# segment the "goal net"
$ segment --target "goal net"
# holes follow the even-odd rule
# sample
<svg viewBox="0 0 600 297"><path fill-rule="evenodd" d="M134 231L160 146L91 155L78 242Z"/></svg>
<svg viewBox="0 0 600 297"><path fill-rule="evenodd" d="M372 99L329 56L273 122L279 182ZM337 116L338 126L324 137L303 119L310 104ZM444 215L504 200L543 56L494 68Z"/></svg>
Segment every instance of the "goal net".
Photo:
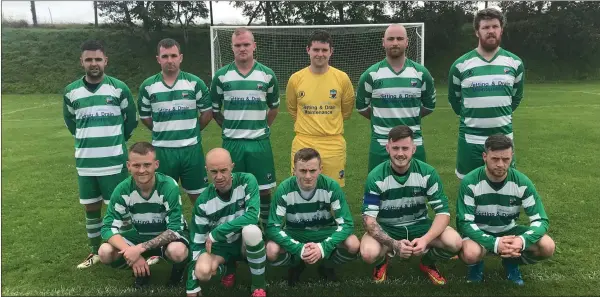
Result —
<svg viewBox="0 0 600 297"><path fill-rule="evenodd" d="M364 24L362 25L321 25L273 26L244 26L253 32L257 47L254 55L256 60L271 68L275 73L278 79L281 92L286 89L288 78L297 71L309 65L310 61L306 49L307 40L314 30L321 29L328 31L332 35L333 51L329 64L347 73L355 86L356 86L361 75L367 68L385 57L385 53L382 43L383 35L389 24ZM231 39L235 26L212 26L210 31L211 41L211 62L213 75L220 68L230 63L234 60L231 44ZM424 23L405 23L409 42L409 46L406 51L407 57L419 63L424 65Z"/></svg>

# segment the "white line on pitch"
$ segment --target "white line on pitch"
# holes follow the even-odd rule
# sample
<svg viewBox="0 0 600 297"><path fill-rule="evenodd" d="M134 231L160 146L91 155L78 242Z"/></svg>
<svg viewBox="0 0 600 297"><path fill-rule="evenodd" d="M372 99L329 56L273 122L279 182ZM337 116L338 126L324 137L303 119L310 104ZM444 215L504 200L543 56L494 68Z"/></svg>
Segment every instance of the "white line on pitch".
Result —
<svg viewBox="0 0 600 297"><path fill-rule="evenodd" d="M26 108L15 110L3 113L2 112L2 116L16 113L28 110L34 109L41 108L57 104L60 102L51 102L51 103L39 105L37 106Z"/></svg>

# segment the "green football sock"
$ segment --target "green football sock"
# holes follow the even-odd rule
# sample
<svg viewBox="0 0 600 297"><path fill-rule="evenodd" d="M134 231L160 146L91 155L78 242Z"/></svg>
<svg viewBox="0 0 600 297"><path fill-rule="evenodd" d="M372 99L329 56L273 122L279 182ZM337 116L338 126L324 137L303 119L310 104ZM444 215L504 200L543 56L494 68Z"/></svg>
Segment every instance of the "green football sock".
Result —
<svg viewBox="0 0 600 297"><path fill-rule="evenodd" d="M101 210L94 211L89 211L85 213L86 219L86 225L87 235L89 240L89 244L91 249L91 253L98 254L98 250L102 240L100 231L102 226Z"/></svg>

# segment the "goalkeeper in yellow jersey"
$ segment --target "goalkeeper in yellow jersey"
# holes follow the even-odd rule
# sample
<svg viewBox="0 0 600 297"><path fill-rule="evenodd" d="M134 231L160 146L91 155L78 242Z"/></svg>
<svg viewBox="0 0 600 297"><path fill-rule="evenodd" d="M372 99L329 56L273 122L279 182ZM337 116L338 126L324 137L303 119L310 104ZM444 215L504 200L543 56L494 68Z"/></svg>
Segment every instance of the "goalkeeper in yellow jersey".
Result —
<svg viewBox="0 0 600 297"><path fill-rule="evenodd" d="M355 101L355 95L353 86L347 74L329 65L329 59L333 52L332 42L330 34L326 31L318 30L313 33L308 41L306 50L310 58L310 65L293 74L289 79L286 90L287 109L295 122L294 129L296 135L292 143L291 160L298 150L309 147L315 149L321 153L323 169L323 174L333 178L343 187L345 183L346 143L343 136L344 128L343 121L350 118Z"/></svg>

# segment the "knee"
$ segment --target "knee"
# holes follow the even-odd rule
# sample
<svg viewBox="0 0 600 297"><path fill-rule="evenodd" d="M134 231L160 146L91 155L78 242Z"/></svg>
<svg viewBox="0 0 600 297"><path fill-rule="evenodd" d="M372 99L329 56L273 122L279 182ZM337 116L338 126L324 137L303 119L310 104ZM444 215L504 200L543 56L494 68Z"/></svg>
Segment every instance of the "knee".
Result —
<svg viewBox="0 0 600 297"><path fill-rule="evenodd" d="M457 234L455 235L457 236L453 236L452 239L448 242L447 246L447 250L455 254L460 252L463 247L463 241L461 237Z"/></svg>
<svg viewBox="0 0 600 297"><path fill-rule="evenodd" d="M169 244L168 244L165 252L166 256L174 262L179 263L184 262L188 255L188 250L185 244L181 242L173 242Z"/></svg>
<svg viewBox="0 0 600 297"><path fill-rule="evenodd" d="M482 247L478 244L474 242L470 244L463 242L462 248L459 255L461 259L465 264L469 265L478 263L483 257L484 256L484 252Z"/></svg>
<svg viewBox="0 0 600 297"><path fill-rule="evenodd" d="M545 258L549 258L552 257L555 251L555 242L549 236L545 235L538 241L537 245L538 247L538 254L537 256Z"/></svg>
<svg viewBox="0 0 600 297"><path fill-rule="evenodd" d="M271 262L275 261L278 257L279 253L280 253L281 249L279 245L272 241L268 241L266 245L266 255L267 259Z"/></svg>
<svg viewBox="0 0 600 297"><path fill-rule="evenodd" d="M370 264L374 263L377 259L381 250L382 249L375 246L367 244L362 244L360 247L360 252L362 260L367 263Z"/></svg>
<svg viewBox="0 0 600 297"><path fill-rule="evenodd" d="M359 252L360 248L360 242L358 238L354 235L350 235L344 242L344 245L350 254L355 254Z"/></svg>
<svg viewBox="0 0 600 297"><path fill-rule="evenodd" d="M262 240L262 235L261 231L259 227L255 225L248 225L242 228L242 237L244 242L246 246L255 246L259 244Z"/></svg>
<svg viewBox="0 0 600 297"><path fill-rule="evenodd" d="M117 250L111 245L107 243L103 243L99 248L98 253L100 260L103 264L109 264L115 260Z"/></svg>
<svg viewBox="0 0 600 297"><path fill-rule="evenodd" d="M196 263L196 265L194 271L196 277L199 281L203 281L204 282L209 281L212 275L211 263L209 258L209 261L205 261L201 258L200 257Z"/></svg>

